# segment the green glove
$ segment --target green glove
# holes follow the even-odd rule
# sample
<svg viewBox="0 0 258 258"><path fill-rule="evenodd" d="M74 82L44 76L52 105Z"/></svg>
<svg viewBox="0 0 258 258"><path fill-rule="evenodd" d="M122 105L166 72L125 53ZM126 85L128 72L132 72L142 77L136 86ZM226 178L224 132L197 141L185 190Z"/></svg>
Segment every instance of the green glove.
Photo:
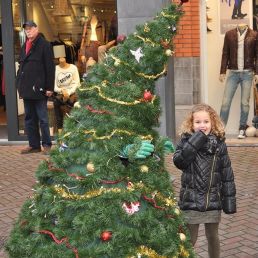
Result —
<svg viewBox="0 0 258 258"><path fill-rule="evenodd" d="M136 158L140 159L144 159L152 154L153 151L154 153L154 145L149 142L151 141L142 141L140 149L136 152Z"/></svg>
<svg viewBox="0 0 258 258"><path fill-rule="evenodd" d="M166 140L168 141L165 141L164 146L164 152L167 154L172 153L176 150L175 149L172 142L170 140Z"/></svg>
<svg viewBox="0 0 258 258"><path fill-rule="evenodd" d="M154 145L150 143L151 142L146 140L141 142L141 145L139 149L137 149L137 145L133 144L130 144L125 147L121 153L121 156L125 158L128 158L132 153L136 153L134 155L136 159L144 159L149 156L151 155L154 150Z"/></svg>

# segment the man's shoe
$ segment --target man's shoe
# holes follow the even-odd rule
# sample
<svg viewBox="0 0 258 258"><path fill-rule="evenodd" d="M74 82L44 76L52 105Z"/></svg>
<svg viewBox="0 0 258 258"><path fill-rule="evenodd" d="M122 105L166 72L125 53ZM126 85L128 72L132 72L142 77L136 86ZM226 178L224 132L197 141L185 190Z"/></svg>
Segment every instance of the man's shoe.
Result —
<svg viewBox="0 0 258 258"><path fill-rule="evenodd" d="M51 150L51 146L43 146L43 154L45 155L49 155Z"/></svg>
<svg viewBox="0 0 258 258"><path fill-rule="evenodd" d="M242 130L239 131L239 134L237 138L240 139L245 139L246 137L245 132L246 131L242 129Z"/></svg>
<svg viewBox="0 0 258 258"><path fill-rule="evenodd" d="M238 18L241 19L243 19L246 15L247 17L247 13L244 14L240 13L242 14L238 14Z"/></svg>
<svg viewBox="0 0 258 258"><path fill-rule="evenodd" d="M232 15L232 19L238 19L238 16L236 15Z"/></svg>
<svg viewBox="0 0 258 258"><path fill-rule="evenodd" d="M41 152L41 148L35 148L29 146L25 147L24 149L22 149L20 153L22 154L26 154L35 153Z"/></svg>

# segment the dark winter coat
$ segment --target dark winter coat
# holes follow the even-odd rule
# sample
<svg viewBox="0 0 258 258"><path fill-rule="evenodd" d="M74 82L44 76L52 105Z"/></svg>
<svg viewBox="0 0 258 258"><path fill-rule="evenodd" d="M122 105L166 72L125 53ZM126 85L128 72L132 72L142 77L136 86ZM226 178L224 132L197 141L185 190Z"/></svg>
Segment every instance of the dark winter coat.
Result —
<svg viewBox="0 0 258 258"><path fill-rule="evenodd" d="M224 40L224 44L222 54L222 59L221 63L220 74L226 74L226 69L238 70L238 64L237 60L238 56L237 51L238 53L238 39L237 30L236 28L226 32ZM244 69L252 70L256 73L254 74L258 74L258 36L257 32L252 30L248 28L244 41Z"/></svg>
<svg viewBox="0 0 258 258"><path fill-rule="evenodd" d="M17 73L16 82L16 86L19 92L19 96L24 99L35 100L43 99L46 97L40 92L40 88L43 91L54 91L55 71L54 59L53 52L52 48L49 42L44 39L42 35L39 34L35 40L33 41L32 46L28 54L26 56L25 49L25 43L22 48L19 60L19 69Z"/></svg>
<svg viewBox="0 0 258 258"><path fill-rule="evenodd" d="M213 210L222 210L227 214L231 214L236 212L236 191L233 172L227 150L224 140L220 140L215 136L211 134L207 136L200 131L192 135L188 134L184 134L178 144L175 152L173 158L174 163L176 167L182 170L180 197L179 205L182 210L208 211Z"/></svg>

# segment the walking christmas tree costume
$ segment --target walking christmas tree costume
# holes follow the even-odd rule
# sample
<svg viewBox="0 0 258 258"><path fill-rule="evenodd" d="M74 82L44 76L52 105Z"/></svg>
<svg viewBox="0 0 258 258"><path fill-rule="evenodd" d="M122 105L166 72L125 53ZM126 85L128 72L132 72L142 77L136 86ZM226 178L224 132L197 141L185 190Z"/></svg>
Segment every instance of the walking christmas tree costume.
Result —
<svg viewBox="0 0 258 258"><path fill-rule="evenodd" d="M35 193L24 205L6 247L10 257L52 258L161 258L194 257L185 226L173 192L168 173L164 166L164 156L167 150L172 151L172 143L166 139L161 139L153 127L158 126L158 118L160 114L159 98L155 95L155 80L166 74L166 64L169 56L173 55L173 45L171 38L175 35L177 23L182 14L181 5L171 4L152 20L136 28L136 32L129 36L116 47L109 51L104 63L94 66L88 75L85 82L78 91L79 101L65 121L63 134L59 137L59 146L53 150L48 160L41 163L36 173L37 183L34 188Z"/></svg>

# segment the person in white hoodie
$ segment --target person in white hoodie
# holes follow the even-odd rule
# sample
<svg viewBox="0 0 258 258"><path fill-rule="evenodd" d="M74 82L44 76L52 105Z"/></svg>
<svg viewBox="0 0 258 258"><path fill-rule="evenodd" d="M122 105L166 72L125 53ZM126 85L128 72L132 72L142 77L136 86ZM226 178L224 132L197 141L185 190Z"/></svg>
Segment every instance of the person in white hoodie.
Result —
<svg viewBox="0 0 258 258"><path fill-rule="evenodd" d="M78 70L76 66L72 64L67 63L65 57L59 57L59 63L56 67L55 74L55 84L54 91L57 95L54 99L54 108L56 121L56 125L59 133L62 131L63 125L64 113L69 112L71 108L76 101L76 95L75 93L77 88L80 87L80 79ZM69 109L64 109L64 107L69 107Z"/></svg>

